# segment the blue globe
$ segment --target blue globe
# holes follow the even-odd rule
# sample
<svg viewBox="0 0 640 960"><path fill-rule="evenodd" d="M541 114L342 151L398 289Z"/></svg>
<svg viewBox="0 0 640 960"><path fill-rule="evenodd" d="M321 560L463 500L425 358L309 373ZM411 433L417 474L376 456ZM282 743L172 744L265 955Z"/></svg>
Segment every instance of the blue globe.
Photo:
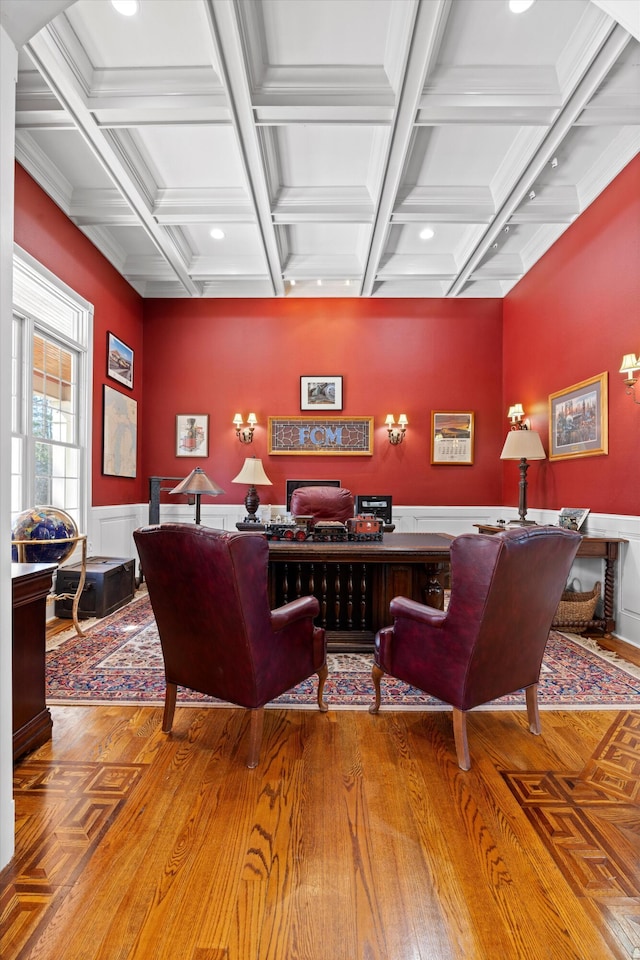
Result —
<svg viewBox="0 0 640 960"><path fill-rule="evenodd" d="M12 530L12 540L50 541L76 537L78 533L76 524L72 517L61 509L49 506L36 506L20 514L17 518ZM76 542L58 543L35 542L24 546L24 562L35 563L61 563L72 553L76 546ZM15 563L19 558L18 545L12 544L12 559Z"/></svg>

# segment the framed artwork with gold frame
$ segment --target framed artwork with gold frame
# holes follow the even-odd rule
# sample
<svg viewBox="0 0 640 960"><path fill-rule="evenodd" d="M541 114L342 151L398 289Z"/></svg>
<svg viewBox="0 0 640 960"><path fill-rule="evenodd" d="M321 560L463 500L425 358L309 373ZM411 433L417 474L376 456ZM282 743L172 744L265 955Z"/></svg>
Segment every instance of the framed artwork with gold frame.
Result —
<svg viewBox="0 0 640 960"><path fill-rule="evenodd" d="M373 417L336 417L320 418L297 416L290 417L268 417L268 454L305 455L373 455Z"/></svg>
<svg viewBox="0 0 640 960"><path fill-rule="evenodd" d="M549 395L549 459L553 461L608 454L608 375L606 371L596 376L585 380Z"/></svg>

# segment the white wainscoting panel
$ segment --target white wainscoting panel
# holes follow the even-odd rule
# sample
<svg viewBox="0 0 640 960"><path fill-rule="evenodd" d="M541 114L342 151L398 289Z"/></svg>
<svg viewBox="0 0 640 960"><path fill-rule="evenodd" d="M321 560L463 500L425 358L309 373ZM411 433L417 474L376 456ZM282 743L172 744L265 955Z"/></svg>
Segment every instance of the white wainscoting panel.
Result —
<svg viewBox="0 0 640 960"><path fill-rule="evenodd" d="M590 514L581 532L591 536L619 537L629 542L621 544L615 588L614 610L617 636L640 648L640 517L604 514ZM393 508L393 519L397 532L444 532L456 535L476 531L476 524L494 524L498 519L517 520L515 508L490 506L474 507L408 506L400 505ZM139 571L133 533L136 527L148 524L148 503L140 504L99 507L91 509L88 533L88 556L134 557ZM245 518L244 504L230 505L202 501L201 524L219 529L235 530L235 524ZM578 559L570 575L579 579L584 589L590 589L596 580L604 581L604 563L596 559ZM160 522L193 522L196 508L183 503L161 503ZM529 509L527 516L538 523L557 523L558 511ZM275 512L284 512L284 505L272 505Z"/></svg>

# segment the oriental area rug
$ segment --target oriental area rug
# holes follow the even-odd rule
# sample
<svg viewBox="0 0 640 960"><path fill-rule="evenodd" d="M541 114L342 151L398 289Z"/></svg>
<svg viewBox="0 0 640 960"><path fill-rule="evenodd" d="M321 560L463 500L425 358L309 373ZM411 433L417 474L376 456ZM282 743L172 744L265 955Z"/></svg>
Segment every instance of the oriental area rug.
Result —
<svg viewBox="0 0 640 960"><path fill-rule="evenodd" d="M162 654L156 626L148 598L144 595L122 609L84 629L87 636L79 637L69 631L55 640L47 653L46 696L50 704L105 704L109 703L162 705L165 689ZM540 709L602 709L640 706L640 669L599 647L594 640L552 631L545 653L539 688ZM328 655L329 675L325 688L325 697L330 709L367 709L374 698L371 677L372 654L338 654ZM400 681L385 676L382 683L383 709L427 710L450 709L439 701ZM272 702L273 707L315 707L318 678L314 676ZM178 688L178 705L221 706L222 702L184 688ZM483 709L512 709L525 705L524 693L519 692L492 702Z"/></svg>

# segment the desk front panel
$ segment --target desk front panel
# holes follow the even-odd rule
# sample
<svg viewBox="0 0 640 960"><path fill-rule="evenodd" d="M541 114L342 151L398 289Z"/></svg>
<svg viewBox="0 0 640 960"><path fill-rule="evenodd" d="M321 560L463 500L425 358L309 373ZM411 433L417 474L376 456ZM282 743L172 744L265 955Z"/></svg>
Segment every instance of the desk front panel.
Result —
<svg viewBox="0 0 640 960"><path fill-rule="evenodd" d="M370 650L377 630L390 623L389 606L392 597L401 595L441 608L443 600L443 589L449 565L449 548L452 537L445 534L389 534L380 542L311 542L271 541L269 547L270 579L270 599L273 607L305 595L315 595L321 605L317 623L327 629L329 649L347 651Z"/></svg>

